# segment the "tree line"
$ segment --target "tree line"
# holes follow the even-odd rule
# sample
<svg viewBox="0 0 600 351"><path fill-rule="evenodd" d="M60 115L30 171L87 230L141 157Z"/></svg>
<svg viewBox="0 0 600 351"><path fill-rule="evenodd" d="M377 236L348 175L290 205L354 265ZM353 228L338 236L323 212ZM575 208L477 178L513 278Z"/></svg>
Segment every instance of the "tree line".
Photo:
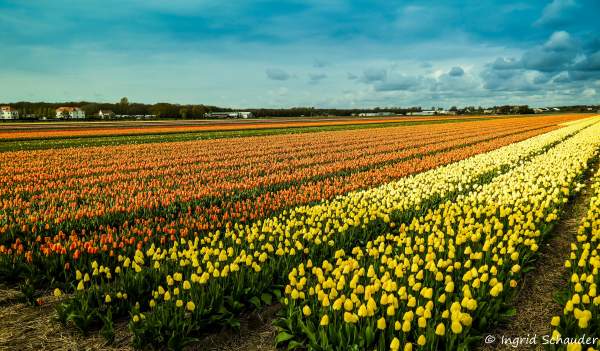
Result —
<svg viewBox="0 0 600 351"><path fill-rule="evenodd" d="M204 118L206 113L235 111L234 109L200 104L175 104L162 102L151 104L129 102L128 98L124 97L119 102L111 103L90 102L86 101L53 103L45 102L17 102L8 104L19 111L20 117L25 119L29 118L34 119L45 117L54 118L56 114L55 109L64 106L81 108L88 118L95 118L100 110L112 110L115 114L132 116L143 115L151 115L161 118ZM322 116L346 116L357 115L361 113L369 113L388 112L393 114L402 115L422 111L422 107L379 107L367 109L342 109L306 107L294 107L290 108L251 108L242 110L252 112L255 117L299 117ZM505 105L486 108L482 107L468 106L459 108L455 106L448 109L452 112L463 115L491 113L498 114L527 114L534 113L533 109L526 105ZM570 112L586 112L591 107L582 105L575 106L561 107L561 111ZM432 107L431 110L437 110L440 108Z"/></svg>
<svg viewBox="0 0 600 351"><path fill-rule="evenodd" d="M19 111L21 118L42 118L40 117L52 118L56 116L56 109L60 107L78 107L82 109L88 118L92 118L97 115L100 110L107 111L109 110L118 115L128 115L132 116L141 115L152 115L164 118L202 118L206 112L227 111L231 109L224 109L216 106L200 105L184 105L165 103L147 104L134 102L130 103L126 97L116 103L104 103L83 101L59 102L20 102L5 104L11 106Z"/></svg>
<svg viewBox="0 0 600 351"><path fill-rule="evenodd" d="M19 102L6 104L18 110L22 118L38 118L42 117L53 118L56 114L55 110L59 107L78 107L82 109L88 118L96 116L100 110L109 110L118 115L151 115L162 118L204 118L206 113L217 112L228 112L240 110L230 108L199 104L176 104L160 102L153 104L149 104L130 102L126 97L115 103L104 103L83 101L59 102ZM412 112L421 111L420 107L402 108L398 107L363 109L325 109L310 107L293 107L291 108L250 108L241 110L252 112L255 117L290 117L313 116L349 116L354 114L365 113L389 112L396 114L405 114Z"/></svg>

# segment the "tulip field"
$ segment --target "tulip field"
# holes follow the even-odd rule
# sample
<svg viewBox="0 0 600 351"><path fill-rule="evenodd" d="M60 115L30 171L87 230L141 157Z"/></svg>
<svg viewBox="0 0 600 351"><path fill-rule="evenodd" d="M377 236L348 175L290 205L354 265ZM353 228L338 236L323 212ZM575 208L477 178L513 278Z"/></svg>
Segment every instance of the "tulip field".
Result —
<svg viewBox="0 0 600 351"><path fill-rule="evenodd" d="M590 182L588 211L563 258L569 274L558 299L563 313L546 321L554 349L599 349L600 342L587 345L563 342L565 337L600 336L600 275L600 172L596 171L600 150L600 116L558 115L480 120L247 137L0 152L0 280L18 289L23 301L35 307L52 298L55 323L83 335L101 335L107 346L115 342L115 329L126 325L129 347L144 349L204 349L198 341L207 334L239 329L241 317L276 305L274 348L290 350L467 350L481 345L481 337L509 318L515 309L513 303L528 274L540 263L538 253L572 202ZM19 138L28 139L27 131L19 131ZM54 139L69 131L59 131L51 135Z"/></svg>
<svg viewBox="0 0 600 351"><path fill-rule="evenodd" d="M289 118L238 120L143 121L84 122L21 123L0 125L0 140L20 140L43 139L128 135L165 134L185 133L215 131L250 130L278 128L318 127L352 125L368 125L388 123L397 124L432 122L441 121L445 117L429 116L418 116L410 117L405 116L399 117L359 118L354 117L306 118ZM454 121L488 119L481 116L456 116Z"/></svg>

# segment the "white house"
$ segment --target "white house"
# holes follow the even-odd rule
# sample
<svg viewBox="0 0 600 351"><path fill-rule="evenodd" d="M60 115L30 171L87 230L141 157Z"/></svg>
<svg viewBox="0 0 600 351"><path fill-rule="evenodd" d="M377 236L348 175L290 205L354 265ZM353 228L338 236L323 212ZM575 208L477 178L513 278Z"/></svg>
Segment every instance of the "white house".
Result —
<svg viewBox="0 0 600 351"><path fill-rule="evenodd" d="M9 120L13 119L17 119L19 115L17 110L14 109L9 106L4 106L0 107L0 119Z"/></svg>
<svg viewBox="0 0 600 351"><path fill-rule="evenodd" d="M98 112L98 116L103 119L106 118L111 118L115 117L115 115L113 111L109 110L101 110Z"/></svg>
<svg viewBox="0 0 600 351"><path fill-rule="evenodd" d="M243 118L245 119L254 117L252 112L244 111L240 112L238 112L238 117Z"/></svg>
<svg viewBox="0 0 600 351"><path fill-rule="evenodd" d="M56 118L80 119L86 118L85 117L85 112L81 109L77 107L60 107L56 109Z"/></svg>

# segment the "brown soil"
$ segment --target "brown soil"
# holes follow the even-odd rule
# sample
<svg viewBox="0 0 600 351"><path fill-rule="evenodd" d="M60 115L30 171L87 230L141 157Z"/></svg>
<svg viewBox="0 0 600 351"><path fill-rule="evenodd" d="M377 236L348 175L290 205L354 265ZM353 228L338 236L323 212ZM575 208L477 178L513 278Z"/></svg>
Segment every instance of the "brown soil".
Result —
<svg viewBox="0 0 600 351"><path fill-rule="evenodd" d="M66 328L56 320L55 306L60 300L52 296L44 297L42 306L31 306L17 301L18 291L0 287L0 351L27 351L50 350L68 351L85 350L104 350L108 351L131 350L126 324L115 325L116 341L113 345L107 345L106 341L99 335L92 333L86 337L72 328ZM2 303L10 301L10 304Z"/></svg>
<svg viewBox="0 0 600 351"><path fill-rule="evenodd" d="M275 317L281 306L279 304L275 304L258 313L254 313L250 315L243 317L240 322L241 324L239 332L226 331L206 337L196 345L190 347L188 351L198 351L202 350L217 351L276 351L275 343L276 328L271 324Z"/></svg>
<svg viewBox="0 0 600 351"><path fill-rule="evenodd" d="M86 337L73 327L66 327L56 320L55 306L61 300L52 296L46 296L42 298L43 302L42 306L31 306L19 301L20 292L0 285L0 351L29 351L48 350L67 351L90 350L118 351L125 350L133 350L131 346L131 335L128 330L125 322L115 323L115 331L116 335L114 344L109 344L96 332L91 332ZM276 304L269 307L259 313L253 313L242 317L240 321L240 330L236 332L229 330L222 331L203 338L197 343L187 348L186 351L198 351L202 350L219 351L247 350L252 351L276 351L274 343L277 329L271 323L280 307Z"/></svg>

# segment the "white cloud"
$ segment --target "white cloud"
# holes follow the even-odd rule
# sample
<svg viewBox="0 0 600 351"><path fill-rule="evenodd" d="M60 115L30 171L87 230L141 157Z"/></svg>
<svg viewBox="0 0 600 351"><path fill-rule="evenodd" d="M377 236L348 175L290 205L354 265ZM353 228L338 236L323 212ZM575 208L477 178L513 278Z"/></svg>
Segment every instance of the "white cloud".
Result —
<svg viewBox="0 0 600 351"><path fill-rule="evenodd" d="M591 97L596 96L597 92L594 88L588 88L584 90L583 89L582 95L585 97Z"/></svg>
<svg viewBox="0 0 600 351"><path fill-rule="evenodd" d="M565 31L558 31L554 32L544 45L544 48L548 50L558 51L571 50L575 48L576 44L569 33Z"/></svg>
<svg viewBox="0 0 600 351"><path fill-rule="evenodd" d="M566 11L573 7L577 6L575 0L554 0L543 9L541 17L533 24L537 26L541 26L553 23L558 21L562 19Z"/></svg>

